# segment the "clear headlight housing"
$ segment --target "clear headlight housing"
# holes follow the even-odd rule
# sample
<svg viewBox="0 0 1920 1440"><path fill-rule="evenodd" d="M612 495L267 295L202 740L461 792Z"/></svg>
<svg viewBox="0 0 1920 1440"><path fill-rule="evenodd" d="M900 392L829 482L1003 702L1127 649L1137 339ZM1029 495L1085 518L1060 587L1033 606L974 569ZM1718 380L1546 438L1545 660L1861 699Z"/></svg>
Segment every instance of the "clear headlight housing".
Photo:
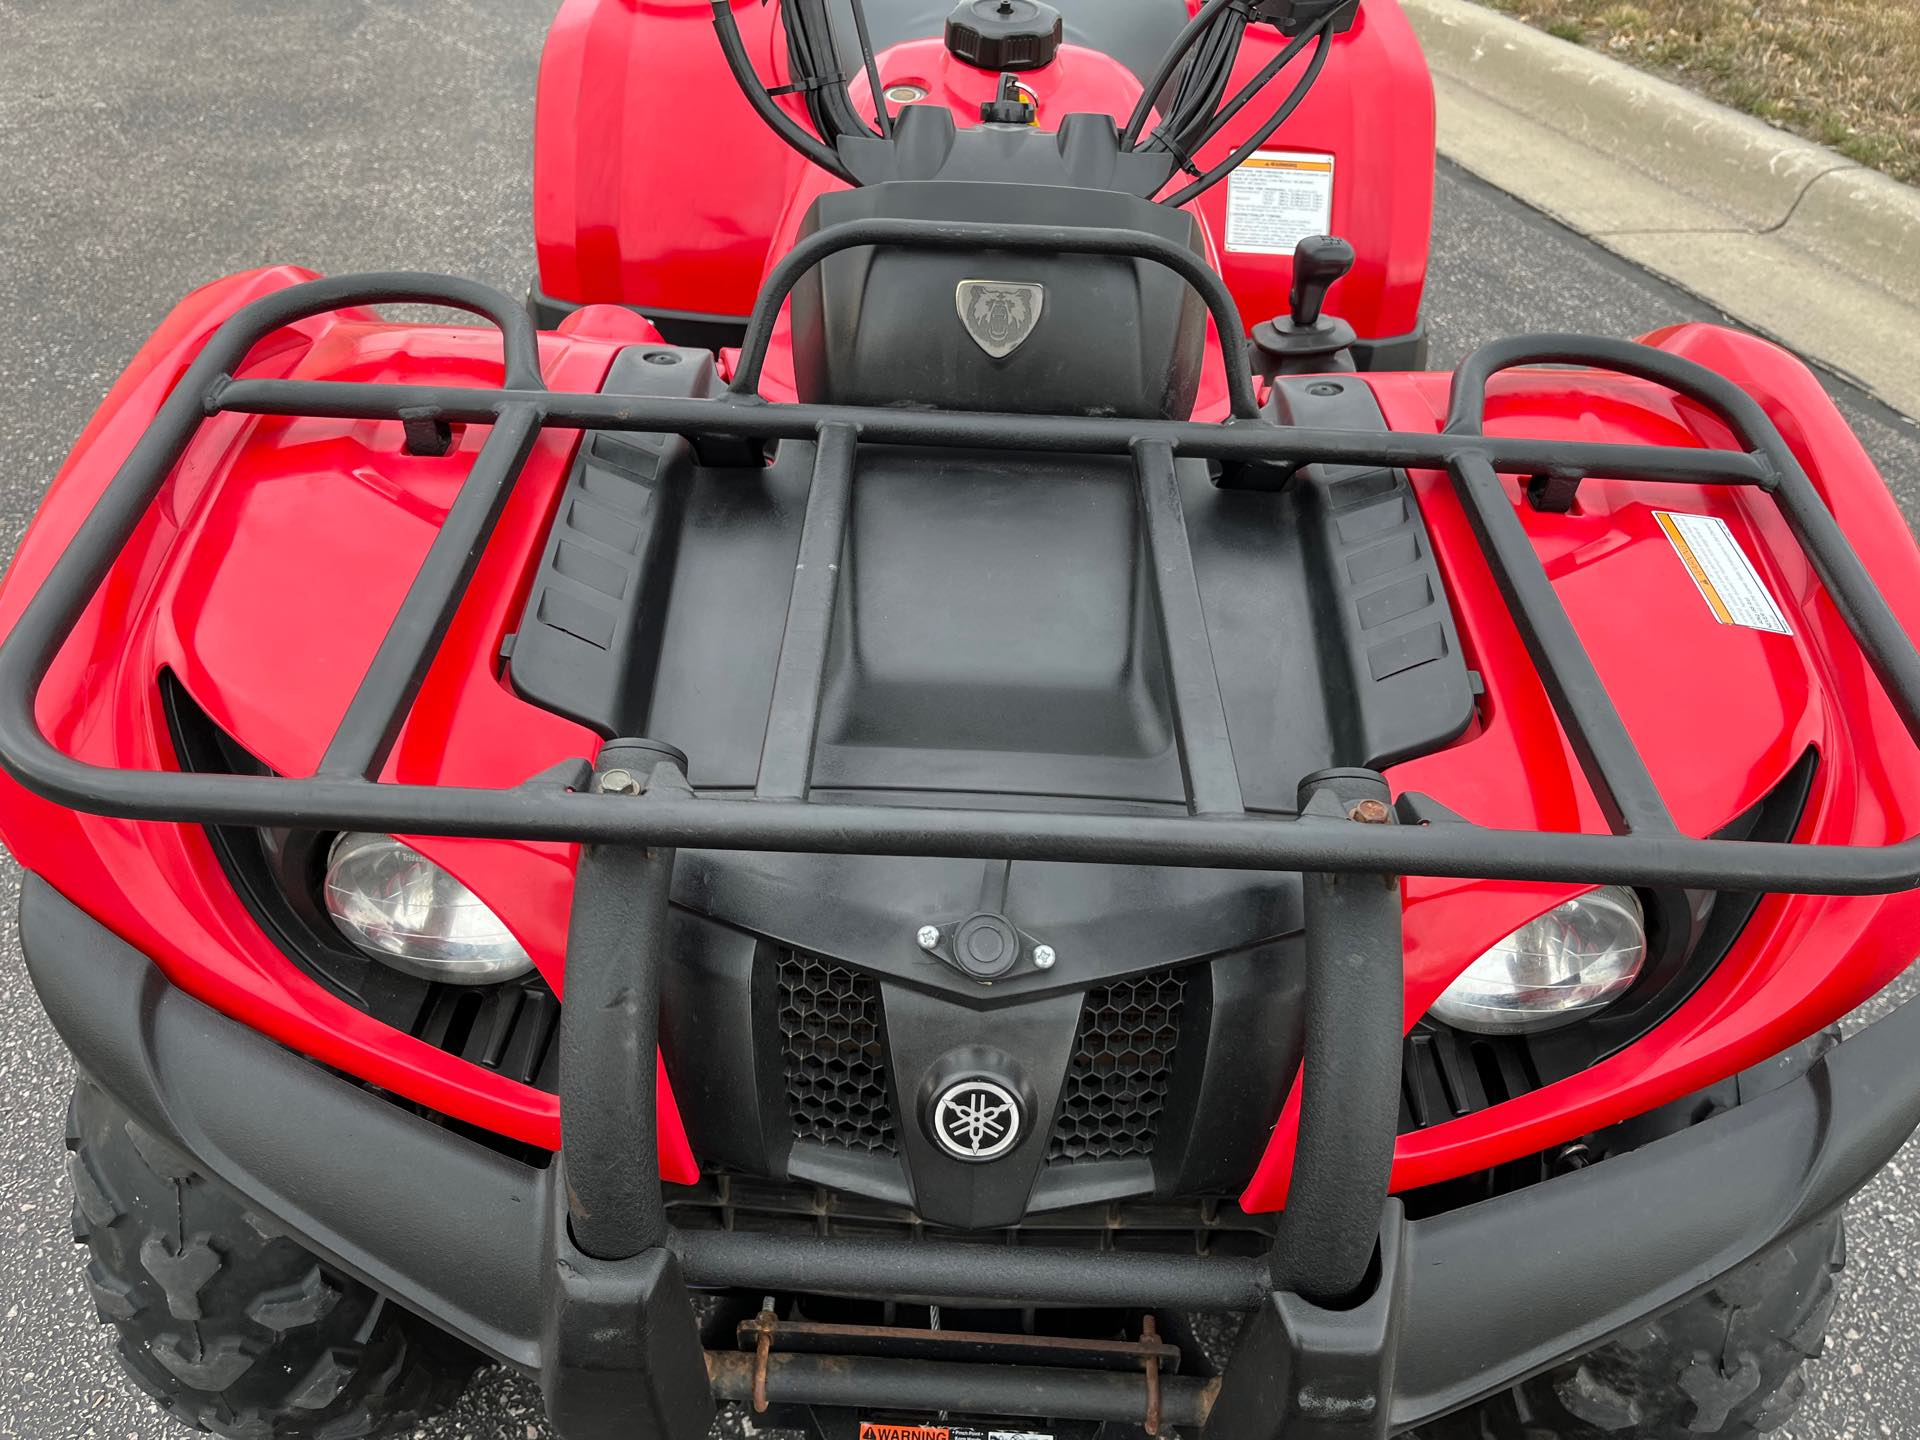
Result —
<svg viewBox="0 0 1920 1440"><path fill-rule="evenodd" d="M1633 985L1645 961L1647 950L1644 911L1634 890L1604 886L1568 901L1521 927L1487 951L1444 991L1429 1014L1456 1029L1488 1034L1546 1030L1579 1019L1608 1005Z"/></svg>
<svg viewBox="0 0 1920 1440"><path fill-rule="evenodd" d="M394 968L427 979L455 984L486 984L514 978L532 969L530 956L490 908L454 876L403 842L383 834L348 832L340 835L330 849L323 888L324 905L335 924L353 944Z"/></svg>

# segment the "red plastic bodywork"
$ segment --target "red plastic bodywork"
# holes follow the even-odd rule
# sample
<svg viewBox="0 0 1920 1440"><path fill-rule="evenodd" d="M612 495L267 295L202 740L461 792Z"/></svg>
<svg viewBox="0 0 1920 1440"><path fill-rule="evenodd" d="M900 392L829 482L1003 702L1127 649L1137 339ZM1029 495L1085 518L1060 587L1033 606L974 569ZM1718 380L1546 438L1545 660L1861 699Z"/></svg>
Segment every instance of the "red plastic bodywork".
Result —
<svg viewBox="0 0 1920 1440"><path fill-rule="evenodd" d="M737 92L713 37L709 6L696 0L566 0L550 30L541 68L536 122L535 219L541 289L557 301L622 303L648 310L740 317L749 313L765 267L787 249L800 217L787 202L797 183L808 202L828 182L767 131ZM1356 267L1331 293L1329 307L1369 340L1407 335L1417 327L1428 255L1434 179L1434 113L1431 81L1416 39L1396 0L1364 0L1351 29L1335 37L1327 65L1308 98L1264 148L1327 154L1335 163L1332 229L1356 246ZM1051 66L1022 74L1045 128L1069 113L1106 113L1123 124L1141 92L1138 77L1108 56L1068 44ZM971 127L997 78L954 59L931 37L891 47L878 58L883 87L913 83ZM1291 257L1237 253L1224 246L1228 186L1221 183L1194 204L1249 325L1287 309ZM734 0L732 10L761 74L773 84L787 81L785 46L773 6ZM1203 170L1228 154L1259 126L1300 71L1299 61L1205 147L1197 160ZM1231 83L1237 90L1278 52L1281 39L1264 25L1248 31ZM872 112L866 78L852 83L857 108Z"/></svg>
<svg viewBox="0 0 1920 1440"><path fill-rule="evenodd" d="M282 773L309 774L478 443L469 432L444 460L406 456L398 424L221 416L207 424L54 665L40 697L40 721L66 751L96 764L172 766L155 676L170 667L215 721ZM1572 515L1519 511L1644 758L1684 830L1704 835L1754 803L1810 745L1822 758L1802 838L1879 845L1920 830L1920 757L1769 502L1740 492L1588 481ZM296 1050L441 1112L541 1146L558 1143L556 1101L382 1026L322 989L277 951L235 897L198 828L76 815L0 779L0 834L24 864L151 957L186 991ZM1770 897L1704 987L1653 1033L1588 1072L1401 1141L1394 1183L1416 1186L1538 1150L1690 1092L1795 1043L1870 997L1911 960L1920 896L1880 898ZM513 625L577 436L555 431L540 439L394 752L390 778L508 787L597 745L591 732L517 699L498 671L499 642ZM1448 485L1428 474L1414 477L1471 664L1484 676L1487 697L1469 734L1448 749L1394 768L1391 780L1486 825L1600 831L1599 813ZM1649 337L1736 380L1774 416L1899 615L1920 630L1920 557L1886 488L1811 373L1781 350L1752 337L1696 324ZM284 267L237 276L189 296L142 350L80 440L23 541L0 595L0 627L10 625L208 332L245 301L308 276ZM390 325L347 312L298 325L254 352L249 373L317 379L497 383L498 338L475 328ZM1720 446L1729 439L1698 409L1638 381L1531 372L1495 382L1489 424L1499 433ZM1484 948L1576 887L1406 880L1407 1023ZM415 838L496 908L559 988L574 856L567 845ZM1722 515L1759 566L1796 630L1784 637L1717 624L1651 516L1652 506ZM551 386L593 390L619 347L652 335L630 311L591 306L541 343ZM1433 432L1445 409L1447 376L1366 376L1395 428ZM1244 1199L1255 1210L1281 1205L1291 1161L1291 1105ZM696 1167L669 1096L661 1135L664 1173L691 1181Z"/></svg>
<svg viewBox="0 0 1920 1440"><path fill-rule="evenodd" d="M541 289L556 299L741 316L749 312L766 260L768 240L803 162L764 126L735 87L716 44L707 0L565 0L550 28L540 67L535 124L534 217ZM753 56L772 74L778 8L751 0L734 0L732 11Z"/></svg>
<svg viewBox="0 0 1920 1440"><path fill-rule="evenodd" d="M1262 148L1328 155L1335 165L1331 232L1354 244L1356 265L1329 293L1327 311L1349 321L1363 340L1406 336L1418 326L1429 252L1435 177L1435 119L1432 80L1414 32L1396 0L1364 0L1349 31L1336 35L1326 67L1302 104ZM1288 311L1292 257L1238 253L1225 243L1229 183L1220 183L1193 203L1222 259L1220 267L1249 325ZM1299 60L1195 157L1203 173L1228 156L1259 128L1301 69ZM1230 83L1234 90L1249 80L1283 48L1281 39L1268 27L1253 27L1246 36Z"/></svg>
<svg viewBox="0 0 1920 1440"><path fill-rule="evenodd" d="M386 427L269 420L263 429L231 417L209 422L49 674L38 711L43 728L71 754L103 764L174 768L154 681L167 667L256 755L286 773L312 773L323 731L337 721L466 467L405 456ZM126 822L74 814L0 782L0 830L16 856L141 951L191 994L290 1047L453 1116L538 1146L558 1145L556 1102L371 1020L292 966L241 905L198 827ZM541 438L389 765L388 778L483 782L518 768L523 754L586 754L595 748L590 732L517 700L486 666L473 670L525 596L521 574L538 545L578 435L554 431ZM242 304L313 274L280 266L219 281L189 296L140 351L81 437L22 542L0 596L0 626L9 626L208 333ZM470 327L396 329L365 313L345 312L293 327L254 351L249 373L499 384L498 337ZM515 887L514 928L543 957L563 946L573 856L567 846L483 846L424 839L420 844L488 894ZM630 311L594 307L542 344L548 382L595 389L620 346L658 337ZM662 1114L662 1173L683 1181L697 1174L669 1092ZM478 436L465 435L453 453L470 461Z"/></svg>

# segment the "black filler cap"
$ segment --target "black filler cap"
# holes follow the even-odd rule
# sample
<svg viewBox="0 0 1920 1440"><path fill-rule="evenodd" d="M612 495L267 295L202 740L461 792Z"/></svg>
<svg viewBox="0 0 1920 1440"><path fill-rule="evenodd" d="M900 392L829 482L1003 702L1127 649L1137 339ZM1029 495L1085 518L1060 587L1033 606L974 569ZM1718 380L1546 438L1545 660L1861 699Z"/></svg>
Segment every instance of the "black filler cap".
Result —
<svg viewBox="0 0 1920 1440"><path fill-rule="evenodd" d="M945 23L945 44L950 53L969 64L988 71L1025 71L1043 67L1053 62L1063 38L1062 12L1041 0L962 0Z"/></svg>

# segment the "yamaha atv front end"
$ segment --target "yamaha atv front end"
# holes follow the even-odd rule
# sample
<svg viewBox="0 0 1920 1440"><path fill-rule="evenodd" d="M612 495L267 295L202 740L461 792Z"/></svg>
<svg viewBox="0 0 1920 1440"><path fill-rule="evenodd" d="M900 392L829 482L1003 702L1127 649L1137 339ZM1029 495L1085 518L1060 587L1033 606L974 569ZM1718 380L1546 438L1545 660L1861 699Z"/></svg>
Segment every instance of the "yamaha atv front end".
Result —
<svg viewBox="0 0 1920 1440"><path fill-rule="evenodd" d="M1753 1439L1786 1421L1825 1327L1843 1254L1837 1211L1920 1124L1920 1011L1910 1005L1842 1043L1834 1026L1908 966L1920 931L1920 549L1814 376L1765 341L1698 324L1628 342L1549 334L1494 343L1447 376L1364 368L1355 327L1330 309L1358 263L1354 246L1227 205L1225 238L1260 231L1289 281L1285 312L1249 328L1236 293L1276 272L1220 260L1216 186L1262 156L1339 44L1357 55L1386 0L1199 5L1143 80L1100 67L1035 0L961 6L936 88L883 82L909 44L829 74L839 37L819 0L788 3L788 83L769 87L725 0L718 47L753 113L815 172L791 187L738 348L669 343L636 300L578 304L549 332L505 294L445 276L258 270L189 296L136 358L57 479L0 592L0 832L26 868L21 934L34 985L81 1070L68 1136L89 1288L135 1379L180 1421L247 1440L401 1435L492 1361L537 1380L557 1436L700 1440L723 1404L838 1440L1333 1440ZM1040 122L1074 74L1107 77L1112 104ZM390 323L387 304L451 307L484 326ZM1264 120L1243 110L1291 65L1295 88ZM1274 51L1231 96L1244 30Z"/></svg>
<svg viewBox="0 0 1920 1440"><path fill-rule="evenodd" d="M1394 1434L1507 1389L1818 1228L1920 1120L1908 1009L1838 1048L1793 1052L1688 1122L1592 1123L1575 1109L1512 1167L1490 1140L1469 1203L1426 1181L1427 1057L1450 1044L1479 1068L1481 1116L1498 1116L1497 1067L1544 1064L1549 1028L1527 1050L1429 1018L1403 1036L1414 890L1400 875L1495 876L1534 887L1530 907L1576 875L1657 913L1666 893L1714 896L1749 931L1765 917L1740 897L1791 889L1881 892L1909 882L1912 844L1785 843L1829 821L1806 765L1724 836L1676 827L1528 531L1570 511L1498 477L1555 476L1577 499L1608 486L1739 488L1776 507L1909 714L1917 658L1764 410L1722 378L1668 351L1566 337L1501 344L1457 377L1444 433L1277 424L1230 373L1244 412L1226 423L763 404L749 391L757 354L714 394L672 394L680 353L600 345L623 384L548 390L526 319L503 296L424 277L368 277L274 287L217 326L14 621L0 660L0 748L23 787L87 815L185 822L157 831L222 885L338 1009L275 875L289 832L499 837L505 854L577 845L560 1005L374 963L330 985L374 1012L411 994L415 1048L555 1085L563 1144L511 1143L466 1099L369 1074L339 1045L316 1067L179 983L207 990L190 961L157 963L44 879L29 883L24 942L37 986L90 1082L76 1110L79 1211L97 1250L146 1205L128 1158L236 1223L136 1247L150 1283L95 1265L102 1312L149 1302L164 1374L218 1398L192 1419L231 1427L277 1336L365 1295L354 1346L384 1335L377 1296L538 1377L561 1435L699 1434L717 1399L773 1413L1222 1434ZM1102 489L1075 502L1084 536L1117 491L1145 590L1131 653L1185 796L1048 808L820 793L822 766L853 792L857 735L888 718L837 712L849 602L901 584L874 538L908 523L888 499L863 509L861 487L913 485L902 456L1087 456ZM73 663L70 635L207 428L232 416L464 471L383 636L305 756L251 754L184 694L152 711L180 767L137 770L58 749L45 730L47 688ZM1257 508L1287 516L1287 536L1260 542L1283 591L1288 545L1351 576L1384 547L1413 560L1414 589L1434 593L1407 474L1442 474L1612 833L1491 828L1369 766L1323 767L1282 802L1239 760L1247 692L1217 668L1232 628L1196 538L1221 510L1257 537ZM791 586L759 684L768 698L746 787L661 740L616 738L517 786L406 778L408 733L456 653L479 569L544 436L591 430L555 493L553 529L498 537L546 558L507 600L523 652L613 536L640 563L674 502L688 547L719 543L788 493ZM389 301L435 300L488 314L502 328L504 385L270 378L242 363L289 325ZM1579 363L1655 380L1742 448L1521 439L1488 433L1485 404L1502 371L1529 362ZM220 1258L243 1228L288 1251L235 1334L191 1326ZM1322 712L1375 750L1441 746L1485 706L1413 742L1408 728L1441 708L1422 687L1377 714L1364 698ZM784 283L835 249L913 245L912 223L822 230L774 278L764 336ZM1003 248L1162 254L1158 241L998 226ZM1418 628L1326 657L1349 682L1391 685ZM1595 1377L1560 1383L1570 1414L1644 1404ZM1223 1370L1193 1341L1193 1315L1241 1317ZM369 321L306 333L307 362L377 340ZM158 685L217 698L221 661L185 658ZM301 1371L320 1418L368 1372ZM986 674L1043 643L1051 621L967 657ZM966 733L991 733L961 686L942 703ZM11 836L36 869L59 872L30 830ZM724 754L733 698L698 733ZM874 684L898 638L869 626ZM382 1397L412 1373L398 1359L375 1375ZM1071 677L1073 656L1047 655L1038 675Z"/></svg>

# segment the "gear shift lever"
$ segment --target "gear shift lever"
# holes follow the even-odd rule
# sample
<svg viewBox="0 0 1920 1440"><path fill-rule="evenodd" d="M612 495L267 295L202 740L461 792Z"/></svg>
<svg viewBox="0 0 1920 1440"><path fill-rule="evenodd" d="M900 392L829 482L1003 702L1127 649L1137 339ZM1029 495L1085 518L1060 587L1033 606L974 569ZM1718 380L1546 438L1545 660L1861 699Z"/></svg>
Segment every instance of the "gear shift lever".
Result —
<svg viewBox="0 0 1920 1440"><path fill-rule="evenodd" d="M1350 271L1356 259L1352 244L1338 237L1321 235L1305 237L1296 245L1289 315L1262 322L1252 329L1253 367L1268 378L1285 375L1352 371L1355 367L1349 348L1356 338L1350 324L1322 312L1331 287Z"/></svg>
<svg viewBox="0 0 1920 1440"><path fill-rule="evenodd" d="M1296 247L1290 301L1292 325L1297 330L1311 330L1319 325L1326 296L1331 287L1351 270L1356 258L1352 245L1342 238L1331 236L1310 236L1301 240Z"/></svg>

